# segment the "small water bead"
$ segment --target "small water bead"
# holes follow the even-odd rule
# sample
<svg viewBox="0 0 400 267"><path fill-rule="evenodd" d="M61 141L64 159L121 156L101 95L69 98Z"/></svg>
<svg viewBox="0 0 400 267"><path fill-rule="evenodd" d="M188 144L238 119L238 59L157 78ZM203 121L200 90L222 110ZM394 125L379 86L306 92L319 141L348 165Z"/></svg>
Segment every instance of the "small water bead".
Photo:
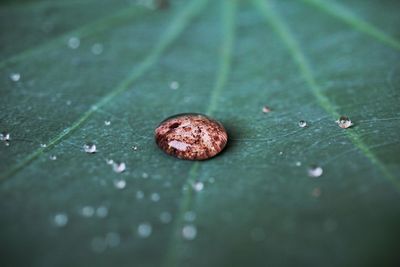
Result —
<svg viewBox="0 0 400 267"><path fill-rule="evenodd" d="M57 156L55 155L51 155L50 154L49 159L53 161L57 160Z"/></svg>
<svg viewBox="0 0 400 267"><path fill-rule="evenodd" d="M111 125L111 121L106 121L108 120L104 121L104 123L106 126L110 126Z"/></svg>
<svg viewBox="0 0 400 267"><path fill-rule="evenodd" d="M196 238L197 234L197 228L193 225L185 225L182 229L182 235L184 239L189 240L194 240Z"/></svg>
<svg viewBox="0 0 400 267"><path fill-rule="evenodd" d="M107 245L111 248L116 247L120 244L121 240L121 238L119 234L115 232L110 232L106 234L105 241Z"/></svg>
<svg viewBox="0 0 400 267"><path fill-rule="evenodd" d="M147 179L149 177L148 173L144 173L146 172L142 173L142 178Z"/></svg>
<svg viewBox="0 0 400 267"><path fill-rule="evenodd" d="M170 84L170 89L175 90L177 90L179 87L180 86L178 82L176 81L172 81Z"/></svg>
<svg viewBox="0 0 400 267"><path fill-rule="evenodd" d="M203 190L204 189L204 185L203 182L198 181L196 182L192 185L192 186L194 190L198 192Z"/></svg>
<svg viewBox="0 0 400 267"><path fill-rule="evenodd" d="M168 212L165 211L161 213L160 216L160 221L165 224L169 223L169 221L170 223L172 219L172 215Z"/></svg>
<svg viewBox="0 0 400 267"><path fill-rule="evenodd" d="M144 198L144 192L139 190L139 191L136 192L136 199L140 200Z"/></svg>
<svg viewBox="0 0 400 267"><path fill-rule="evenodd" d="M5 132L1 132L3 133L0 133L0 141L9 141L11 140L11 136L10 133Z"/></svg>
<svg viewBox="0 0 400 267"><path fill-rule="evenodd" d="M100 43L96 43L94 44L93 44L91 48L91 52L95 55L100 55L103 51L103 45Z"/></svg>
<svg viewBox="0 0 400 267"><path fill-rule="evenodd" d="M53 223L54 221L55 226L59 227L63 227L67 225L68 221L68 217L66 213L61 212L56 214L55 214L53 218Z"/></svg>
<svg viewBox="0 0 400 267"><path fill-rule="evenodd" d="M118 189L124 189L126 186L126 181L124 179L120 179L118 180L114 180L114 186Z"/></svg>
<svg viewBox="0 0 400 267"><path fill-rule="evenodd" d="M108 213L108 208L105 206L100 206L96 209L96 213L97 217L102 218L103 218L107 217Z"/></svg>
<svg viewBox="0 0 400 267"><path fill-rule="evenodd" d="M97 152L97 149L95 144L91 143L88 143L84 145L83 148L85 152L89 154L93 154Z"/></svg>
<svg viewBox="0 0 400 267"><path fill-rule="evenodd" d="M47 144L40 144L41 149L42 148L46 148L47 146Z"/></svg>
<svg viewBox="0 0 400 267"><path fill-rule="evenodd" d="M323 170L322 167L314 165L312 166L308 169L308 175L311 177L315 178L319 177L323 174Z"/></svg>
<svg viewBox="0 0 400 267"><path fill-rule="evenodd" d="M271 112L271 108L268 106L263 106L262 111L263 113L267 113Z"/></svg>
<svg viewBox="0 0 400 267"><path fill-rule="evenodd" d="M72 101L71 100L67 100L66 103L66 105L70 106L72 103Z"/></svg>
<svg viewBox="0 0 400 267"><path fill-rule="evenodd" d="M308 126L306 121L302 120L301 119L298 123L299 127L304 128Z"/></svg>
<svg viewBox="0 0 400 267"><path fill-rule="evenodd" d="M11 73L9 77L11 80L11 81L16 82L18 82L21 78L21 74L19 73Z"/></svg>
<svg viewBox="0 0 400 267"><path fill-rule="evenodd" d="M151 235L152 231L152 227L150 223L145 222L143 223L142 223L138 226L137 231L138 236L142 238L147 238Z"/></svg>
<svg viewBox="0 0 400 267"><path fill-rule="evenodd" d="M349 127L353 126L353 122L346 116L341 116L336 122L340 128L345 129L349 128Z"/></svg>
<svg viewBox="0 0 400 267"><path fill-rule="evenodd" d="M295 164L297 167L301 166L303 164L299 161L298 160Z"/></svg>
<svg viewBox="0 0 400 267"><path fill-rule="evenodd" d="M106 159L106 163L109 165L111 165L115 162L111 159Z"/></svg>
<svg viewBox="0 0 400 267"><path fill-rule="evenodd" d="M156 142L160 149L170 155L187 160L204 160L214 157L222 151L227 143L228 137L227 133L222 124L204 115L191 113L193 114L179 114L166 119L155 129L155 136Z"/></svg>
<svg viewBox="0 0 400 267"><path fill-rule="evenodd" d="M72 49L77 49L80 45L80 39L77 37L70 37L68 40L68 46Z"/></svg>
<svg viewBox="0 0 400 267"><path fill-rule="evenodd" d="M138 149L138 147L136 146L132 146L132 150L137 151Z"/></svg>
<svg viewBox="0 0 400 267"><path fill-rule="evenodd" d="M195 212L193 211L188 211L186 212L185 212L183 217L185 221L190 222L196 221L195 220L197 216Z"/></svg>
<svg viewBox="0 0 400 267"><path fill-rule="evenodd" d="M154 202L158 202L160 199L160 195L157 193L152 193L150 197L150 199Z"/></svg>
<svg viewBox="0 0 400 267"><path fill-rule="evenodd" d="M113 165L113 171L117 173L121 173L125 171L126 167L126 164L123 162L113 162L112 167Z"/></svg>
<svg viewBox="0 0 400 267"><path fill-rule="evenodd" d="M95 213L95 211L93 207L89 206L84 206L81 211L81 215L84 217L88 218L93 216Z"/></svg>

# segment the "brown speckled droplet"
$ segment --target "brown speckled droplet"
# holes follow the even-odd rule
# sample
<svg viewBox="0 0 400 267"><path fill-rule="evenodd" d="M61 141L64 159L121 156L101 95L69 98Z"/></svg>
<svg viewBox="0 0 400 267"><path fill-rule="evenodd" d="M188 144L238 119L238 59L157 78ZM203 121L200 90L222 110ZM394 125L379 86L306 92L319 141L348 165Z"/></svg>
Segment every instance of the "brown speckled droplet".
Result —
<svg viewBox="0 0 400 267"><path fill-rule="evenodd" d="M163 121L155 130L155 139L158 146L165 152L170 155L187 160L204 160L215 156L223 150L227 142L228 138L227 133L222 124L201 114L178 114Z"/></svg>

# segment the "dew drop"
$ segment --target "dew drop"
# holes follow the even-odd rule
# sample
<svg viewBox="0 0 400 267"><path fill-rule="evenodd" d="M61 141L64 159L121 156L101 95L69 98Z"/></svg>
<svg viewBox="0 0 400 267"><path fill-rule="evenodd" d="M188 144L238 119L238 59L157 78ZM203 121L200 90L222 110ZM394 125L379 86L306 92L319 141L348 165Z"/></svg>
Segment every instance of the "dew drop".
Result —
<svg viewBox="0 0 400 267"><path fill-rule="evenodd" d="M179 87L180 86L178 82L176 81L172 81L170 84L170 89L175 90L177 90Z"/></svg>
<svg viewBox="0 0 400 267"><path fill-rule="evenodd" d="M108 120L104 121L104 124L107 126L111 125L111 121L106 121Z"/></svg>
<svg viewBox="0 0 400 267"><path fill-rule="evenodd" d="M80 39L77 37L72 37L68 39L68 46L72 49L77 49L80 45Z"/></svg>
<svg viewBox="0 0 400 267"><path fill-rule="evenodd" d="M18 82L21 78L21 74L19 73L11 73L9 77L13 82Z"/></svg>
<svg viewBox="0 0 400 267"><path fill-rule="evenodd" d="M106 163L109 165L111 165L115 162L111 159L106 159Z"/></svg>
<svg viewBox="0 0 400 267"><path fill-rule="evenodd" d="M301 166L303 164L299 161L298 160L295 164L297 167Z"/></svg>
<svg viewBox="0 0 400 267"><path fill-rule="evenodd" d="M97 217L102 218L103 218L107 217L108 213L108 208L105 206L100 206L96 209L96 213Z"/></svg>
<svg viewBox="0 0 400 267"><path fill-rule="evenodd" d="M196 213L193 211L188 211L184 213L184 217L183 215L185 221L189 222L193 222L196 218Z"/></svg>
<svg viewBox="0 0 400 267"><path fill-rule="evenodd" d="M142 178L147 179L149 177L148 173L144 172L143 174L142 172Z"/></svg>
<svg viewBox="0 0 400 267"><path fill-rule="evenodd" d="M323 174L323 170L322 167L314 165L312 166L308 169L308 174L310 177L314 177L315 178L319 177Z"/></svg>
<svg viewBox="0 0 400 267"><path fill-rule="evenodd" d="M203 182L199 181L195 182L192 186L194 190L198 192L203 190L204 189L204 185Z"/></svg>
<svg viewBox="0 0 400 267"><path fill-rule="evenodd" d="M197 228L193 225L185 225L182 229L182 235L184 239L189 240L194 240L196 238L197 234Z"/></svg>
<svg viewBox="0 0 400 267"><path fill-rule="evenodd" d="M267 113L271 112L271 108L269 106L265 106L262 108L262 111L263 113Z"/></svg>
<svg viewBox="0 0 400 267"><path fill-rule="evenodd" d="M57 160L57 156L55 155L51 155L50 154L49 159L53 161Z"/></svg>
<svg viewBox="0 0 400 267"><path fill-rule="evenodd" d="M68 221L68 217L66 213L61 212L56 214L55 214L53 218L53 223L54 221L55 226L59 227L63 227L67 225Z"/></svg>
<svg viewBox="0 0 400 267"><path fill-rule="evenodd" d="M70 106L72 103L72 101L71 100L67 100L66 103L66 105Z"/></svg>
<svg viewBox="0 0 400 267"><path fill-rule="evenodd" d="M145 222L143 223L142 223L138 226L137 231L138 236L142 238L147 238L151 235L152 231L152 227L150 223Z"/></svg>
<svg viewBox="0 0 400 267"><path fill-rule="evenodd" d="M126 164L123 162L113 162L112 167L113 165L113 171L117 173L121 173L125 171L126 167Z"/></svg>
<svg viewBox="0 0 400 267"><path fill-rule="evenodd" d="M160 199L160 195L157 193L152 193L150 197L153 202L158 202Z"/></svg>
<svg viewBox="0 0 400 267"><path fill-rule="evenodd" d="M171 222L172 218L172 216L169 212L165 211L161 213L160 214L160 221L165 224L169 224L167 223Z"/></svg>
<svg viewBox="0 0 400 267"><path fill-rule="evenodd" d="M123 179L119 179L114 181L114 186L118 189L124 189L126 186L126 181Z"/></svg>
<svg viewBox="0 0 400 267"><path fill-rule="evenodd" d="M11 136L10 133L4 132L2 133L0 133L0 141L6 141L6 142L11 140Z"/></svg>
<svg viewBox="0 0 400 267"><path fill-rule="evenodd" d="M120 243L121 239L119 234L115 232L110 232L106 234L105 240L106 244L110 247L117 247Z"/></svg>
<svg viewBox="0 0 400 267"><path fill-rule="evenodd" d="M45 143L41 144L40 145L41 148L46 148L47 146L47 144L43 144Z"/></svg>
<svg viewBox="0 0 400 267"><path fill-rule="evenodd" d="M96 43L94 44L93 44L91 48L91 52L95 55L100 55L103 51L103 45L100 43Z"/></svg>
<svg viewBox="0 0 400 267"><path fill-rule="evenodd" d="M96 153L97 151L96 145L92 143L88 143L84 145L83 148L86 153L91 154Z"/></svg>
<svg viewBox="0 0 400 267"><path fill-rule="evenodd" d="M138 147L136 146L132 146L132 150L137 151L138 149Z"/></svg>
<svg viewBox="0 0 400 267"><path fill-rule="evenodd" d="M93 216L95 212L94 208L90 206L84 206L81 211L81 215L84 217L88 218Z"/></svg>
<svg viewBox="0 0 400 267"><path fill-rule="evenodd" d="M138 199L139 200L144 198L144 192L139 190L139 191L136 192L136 199Z"/></svg>
<svg viewBox="0 0 400 267"><path fill-rule="evenodd" d="M341 116L336 122L340 128L346 129L352 126L353 126L353 122L346 116Z"/></svg>
<svg viewBox="0 0 400 267"><path fill-rule="evenodd" d="M302 120L301 119L298 123L299 127L304 128L308 126L306 121Z"/></svg>

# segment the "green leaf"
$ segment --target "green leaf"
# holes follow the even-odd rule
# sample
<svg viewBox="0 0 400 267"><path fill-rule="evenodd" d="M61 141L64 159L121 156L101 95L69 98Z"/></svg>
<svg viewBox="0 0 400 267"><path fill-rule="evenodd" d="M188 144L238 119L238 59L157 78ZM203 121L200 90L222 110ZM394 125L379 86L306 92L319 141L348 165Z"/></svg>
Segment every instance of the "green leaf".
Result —
<svg viewBox="0 0 400 267"><path fill-rule="evenodd" d="M269 0L171 1L167 8L149 8L146 1L71 1L65 2L39 1L2 2L0 24L3 30L0 58L1 79L0 132L9 133L11 140L0 142L0 235L2 242L1 266L359 266L395 266L399 259L396 245L400 222L400 126L399 121L400 53L398 3L394 1L334 1L328 0L276 1ZM154 143L153 131L161 120L183 111L205 113L222 122L227 128L230 138L227 148L218 157L202 162L182 161L164 154ZM343 130L334 122L342 115L349 116L355 126ZM106 162L110 159L125 163L127 169L119 174ZM324 173L318 178L308 177L308 168L314 165L322 167ZM97 153L85 153L83 146L88 143L96 143ZM18 72L21 78L14 82L9 76ZM309 125L304 128L297 126L301 119ZM271 112L261 112L264 105L271 107ZM171 89L171 82L177 82L179 89Z"/></svg>

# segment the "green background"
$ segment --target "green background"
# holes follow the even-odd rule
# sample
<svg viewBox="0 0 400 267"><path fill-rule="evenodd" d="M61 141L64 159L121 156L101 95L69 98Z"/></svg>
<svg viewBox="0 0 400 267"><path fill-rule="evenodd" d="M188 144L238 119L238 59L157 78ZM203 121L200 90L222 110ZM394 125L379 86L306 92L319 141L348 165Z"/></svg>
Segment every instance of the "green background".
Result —
<svg viewBox="0 0 400 267"><path fill-rule="evenodd" d="M219 1L191 0L171 1L168 8L158 9L148 1L3 1L0 6L1 49L0 58L0 131L11 133L10 146L0 143L0 265L6 266L394 266L400 261L398 241L400 230L400 101L400 21L398 1L354 0ZM209 114L226 125L230 138L227 148L218 157L202 162L182 161L166 155L155 146L153 129L166 117L182 112L197 112ZM84 206L106 207L109 213L105 218L81 216ZM334 121L341 115L348 115L355 124L351 129L340 129ZM194 240L184 239L180 230L186 225L195 225L198 234ZM127 168L124 173L115 173L104 159L126 162ZM152 234L144 239L137 234L138 225L146 222L152 226ZM307 168L314 164L321 166L325 172L318 178L308 178ZM52 219L60 212L68 215L68 224L58 228ZM87 141L97 144L98 154L86 154L82 147ZM79 48L71 49L67 44L70 37L80 38ZM109 233L121 239L115 246L106 243ZM98 56L91 52L92 46L97 43L105 48ZM165 211L173 217L171 222L163 223L159 217ZM127 181L124 189L117 189L113 182L120 179ZM196 192L192 185L198 181L204 182L204 189ZM15 72L22 74L17 83L8 77ZM299 128L298 120L307 120L308 128ZM169 89L172 81L180 83L177 90ZM270 113L261 112L264 104L272 108ZM187 211L197 216L188 223ZM155 193L159 195L159 201L150 198Z"/></svg>

